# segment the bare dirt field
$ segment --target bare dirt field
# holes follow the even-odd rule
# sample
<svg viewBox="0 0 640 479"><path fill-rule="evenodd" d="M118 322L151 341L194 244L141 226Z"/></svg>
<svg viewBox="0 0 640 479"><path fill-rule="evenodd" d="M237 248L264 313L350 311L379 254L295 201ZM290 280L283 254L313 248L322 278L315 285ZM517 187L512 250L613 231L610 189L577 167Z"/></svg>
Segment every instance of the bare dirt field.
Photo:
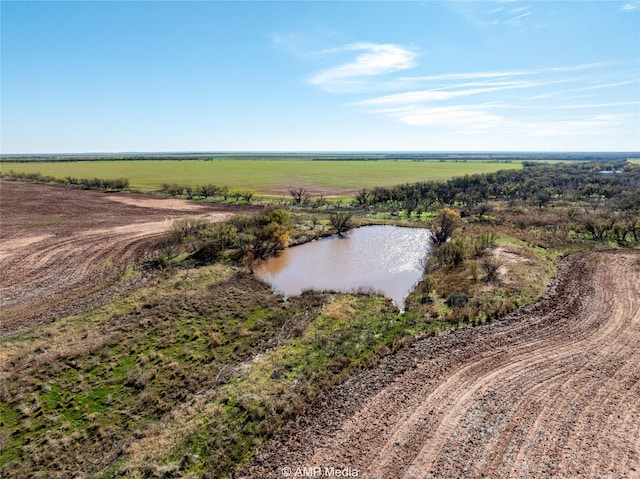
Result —
<svg viewBox="0 0 640 479"><path fill-rule="evenodd" d="M606 477L625 478L640 477L640 254L630 250L575 254L566 260L548 293L538 303L498 322L421 340L410 348L386 359L380 367L362 372L322 397L317 407L285 428L285 432L267 444L237 477L293 477L318 466L321 475L333 469L367 478L447 478L488 477L497 478Z"/></svg>
<svg viewBox="0 0 640 479"><path fill-rule="evenodd" d="M96 192L15 182L0 181L0 337L17 332L89 306L125 287L131 287L135 280L122 282L121 278L126 266L136 264L148 257L155 241L168 230L173 220L185 217L198 217L213 221L220 221L241 210L227 206L202 204L178 200L153 199L143 196Z"/></svg>

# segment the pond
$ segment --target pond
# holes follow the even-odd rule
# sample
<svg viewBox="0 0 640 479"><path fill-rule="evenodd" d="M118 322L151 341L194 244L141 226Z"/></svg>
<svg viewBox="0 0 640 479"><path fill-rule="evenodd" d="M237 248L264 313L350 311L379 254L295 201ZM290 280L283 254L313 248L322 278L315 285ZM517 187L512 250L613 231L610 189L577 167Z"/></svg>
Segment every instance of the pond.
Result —
<svg viewBox="0 0 640 479"><path fill-rule="evenodd" d="M256 274L263 280L272 285L275 291L282 293L286 296L297 296L305 289L351 292L362 290L374 290L391 299L400 310L404 310L405 298L415 286L422 276L421 260L428 248L429 242L429 231L425 229L390 226L368 226L351 230L345 237L334 236L286 249L277 256L267 260L256 270Z"/></svg>

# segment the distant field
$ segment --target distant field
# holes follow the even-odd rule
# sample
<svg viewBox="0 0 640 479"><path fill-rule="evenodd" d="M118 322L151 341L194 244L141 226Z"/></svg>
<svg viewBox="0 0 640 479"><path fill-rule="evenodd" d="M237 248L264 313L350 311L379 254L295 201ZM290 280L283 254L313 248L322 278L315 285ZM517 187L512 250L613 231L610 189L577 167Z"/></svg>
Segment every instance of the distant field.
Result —
<svg viewBox="0 0 640 479"><path fill-rule="evenodd" d="M377 186L391 186L404 183L431 180L443 180L466 174L494 172L503 169L518 169L523 166L518 160L511 163L474 161L459 162L449 161L314 161L288 160L201 160L152 160L142 161L130 160L108 161L0 163L0 172L14 171L28 173L38 172L42 174L60 178L70 176L84 178L115 178L124 177L129 179L132 188L157 189L164 183L178 183L190 185L200 185L210 183L235 189L246 189L262 194L287 194L289 188L295 185L306 186L311 193L330 195L350 194L359 189Z"/></svg>

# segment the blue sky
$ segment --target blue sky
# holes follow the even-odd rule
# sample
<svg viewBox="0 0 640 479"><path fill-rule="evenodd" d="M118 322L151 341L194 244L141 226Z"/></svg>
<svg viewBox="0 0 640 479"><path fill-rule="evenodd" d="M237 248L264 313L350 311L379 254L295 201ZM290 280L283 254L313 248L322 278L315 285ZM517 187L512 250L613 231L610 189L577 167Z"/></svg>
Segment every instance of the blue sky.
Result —
<svg viewBox="0 0 640 479"><path fill-rule="evenodd" d="M174 151L640 151L640 1L545 1L357 2L347 1L105 2L1 1L1 153Z"/></svg>

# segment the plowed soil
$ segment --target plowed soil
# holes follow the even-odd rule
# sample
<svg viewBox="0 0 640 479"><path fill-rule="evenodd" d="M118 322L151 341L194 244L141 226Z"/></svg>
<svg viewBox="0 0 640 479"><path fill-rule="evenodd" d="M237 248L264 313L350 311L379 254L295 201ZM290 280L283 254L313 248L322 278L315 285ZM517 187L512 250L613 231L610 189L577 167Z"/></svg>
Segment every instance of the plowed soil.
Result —
<svg viewBox="0 0 640 479"><path fill-rule="evenodd" d="M240 210L225 206L202 204L178 200L154 199L139 195L123 195L13 182L0 181L0 337L11 334L90 306L126 288L132 287L136 280L122 282L122 274L127 264L138 264L152 254L153 247L158 238L167 231L174 220L184 217L198 217L213 221L223 220Z"/></svg>
<svg viewBox="0 0 640 479"><path fill-rule="evenodd" d="M575 254L567 259L547 294L534 305L501 321L418 341L413 347L387 359L378 367L360 374L323 396L317 406L265 446L239 476L261 478L299 476L323 477L336 471L366 478L451 478L483 477L500 478L606 477L625 478L640 477L640 257L636 251Z"/></svg>

